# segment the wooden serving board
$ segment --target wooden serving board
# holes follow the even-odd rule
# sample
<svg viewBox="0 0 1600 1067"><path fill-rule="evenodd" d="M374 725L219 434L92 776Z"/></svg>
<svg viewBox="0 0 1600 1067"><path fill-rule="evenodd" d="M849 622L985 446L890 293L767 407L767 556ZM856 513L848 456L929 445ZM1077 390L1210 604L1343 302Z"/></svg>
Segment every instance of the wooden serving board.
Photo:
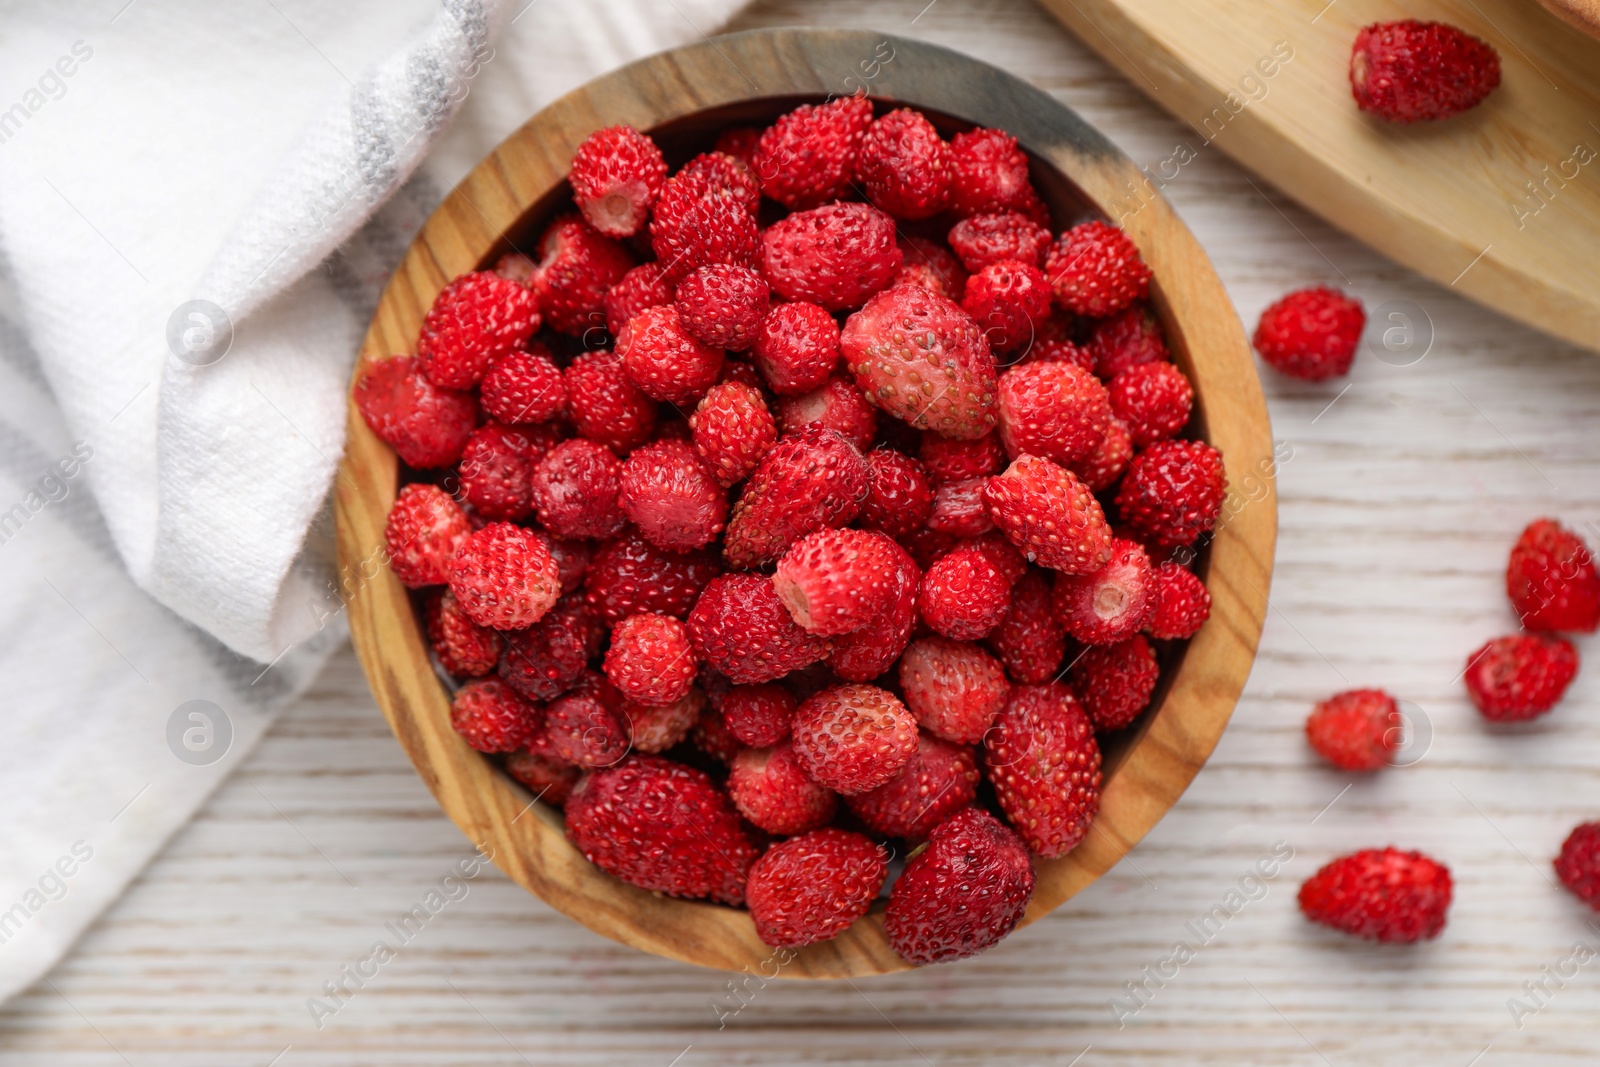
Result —
<svg viewBox="0 0 1600 1067"><path fill-rule="evenodd" d="M1205 0L1041 0L1041 4L1152 99L1195 129L1176 156L1145 164L1149 187L1181 181L1184 158L1215 149L1227 153L1315 212L1394 259L1513 318L1594 350L1600 350L1600 41L1590 39L1531 0L1303 0L1271 3ZM1396 126L1360 113L1351 98L1347 73L1351 42L1365 23L1405 18L1445 21L1489 41L1502 57L1502 84L1478 109L1439 123ZM1149 190L1129 190L1131 211Z"/></svg>

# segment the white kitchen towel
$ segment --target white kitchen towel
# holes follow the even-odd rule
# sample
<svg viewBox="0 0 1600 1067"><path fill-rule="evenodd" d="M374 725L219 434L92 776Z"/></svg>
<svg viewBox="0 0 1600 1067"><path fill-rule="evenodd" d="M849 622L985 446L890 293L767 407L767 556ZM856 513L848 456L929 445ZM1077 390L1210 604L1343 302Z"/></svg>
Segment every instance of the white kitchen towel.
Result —
<svg viewBox="0 0 1600 1067"><path fill-rule="evenodd" d="M192 0L126 0L40 5L0 2L0 552L0 673L7 699L0 716L0 998L41 975L241 758L283 704L306 686L344 632L329 559L326 497L343 446L344 390L356 347L381 285L428 212L473 163L549 99L609 67L718 30L740 0L273 0L248 6Z"/></svg>

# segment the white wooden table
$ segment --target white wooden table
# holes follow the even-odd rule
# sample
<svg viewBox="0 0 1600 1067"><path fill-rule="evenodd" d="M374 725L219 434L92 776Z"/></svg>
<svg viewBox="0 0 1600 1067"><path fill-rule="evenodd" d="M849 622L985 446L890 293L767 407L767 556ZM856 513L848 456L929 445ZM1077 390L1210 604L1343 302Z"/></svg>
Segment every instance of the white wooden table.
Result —
<svg viewBox="0 0 1600 1067"><path fill-rule="evenodd" d="M1525 521L1547 512L1600 533L1600 360L1512 325L1365 251L1209 150L1166 190L1212 255L1247 324L1282 290L1321 281L1351 288L1370 308L1408 300L1432 320L1433 346L1420 363L1363 353L1349 382L1311 387L1267 376L1276 438L1293 452L1280 471L1282 533L1269 622L1252 680L1216 755L1177 808L1117 870L1053 915L974 961L857 984L753 986L721 1031L713 1008L738 1006L726 975L679 966L608 943L550 910L491 869L476 877L319 1030L307 1008L470 849L443 817L391 738L348 651L50 977L0 1010L0 1064L105 1065L599 1064L976 1063L1289 1065L1594 1063L1600 1034L1600 961L1590 963L1515 1027L1507 1002L1582 942L1600 949L1597 918L1552 885L1547 864L1571 824L1600 815L1600 684L1591 666L1557 712L1530 729L1502 733L1482 727L1455 679L1471 649L1515 624L1500 588L1505 552ZM945 43L1007 68L1055 93L1142 161L1154 165L1190 135L1024 0L875 2L791 0L758 4L738 26L808 23L867 26ZM1306 926L1293 906L1297 883L1336 852L1391 843L1422 848L1453 865L1458 897L1443 937L1420 947L1378 949ZM1432 744L1416 765L1358 781L1317 765L1303 744L1300 723L1313 700L1351 685L1383 685L1418 706L1431 724ZM1295 856L1227 922L1181 969L1161 963L1279 841ZM1150 968L1147 1003L1120 1028L1109 1003Z"/></svg>

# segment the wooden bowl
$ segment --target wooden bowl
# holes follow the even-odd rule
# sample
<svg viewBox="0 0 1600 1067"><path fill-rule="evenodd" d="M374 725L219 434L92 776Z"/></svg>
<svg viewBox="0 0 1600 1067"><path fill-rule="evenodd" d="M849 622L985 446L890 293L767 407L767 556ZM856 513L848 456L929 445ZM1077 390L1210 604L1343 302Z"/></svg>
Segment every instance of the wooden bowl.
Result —
<svg viewBox="0 0 1600 1067"><path fill-rule="evenodd" d="M565 176L577 146L592 130L623 122L653 133L677 161L707 147L716 129L732 123L764 125L796 103L860 91L925 110L946 135L972 125L1000 127L1014 134L1032 157L1035 182L1062 223L1094 213L1122 222L1154 272L1152 294L1177 362L1194 383L1197 400L1193 430L1223 451L1231 487L1222 522L1198 565L1214 597L1211 620L1167 668L1153 708L1135 728L1108 740L1102 809L1087 840L1063 859L1037 861L1038 886L1022 922L1038 920L1112 867L1172 806L1213 750L1248 676L1265 615L1276 528L1269 419L1239 320L1199 244L1126 156L1050 96L994 67L932 45L867 32L782 30L730 35L656 55L597 79L543 109L477 166L428 220L385 290L361 350L362 361L413 351L423 315L447 280L486 266L510 248L531 249L543 223L566 202ZM718 905L672 899L630 886L594 868L566 841L560 812L542 804L452 732L447 692L436 673L406 590L383 563L385 518L397 491L397 459L350 406L347 450L336 486L338 550L354 643L378 702L402 746L446 812L515 882L599 934L652 953L705 966L813 978L871 975L909 967L887 946L881 906L837 939L780 956L758 939L747 912Z"/></svg>

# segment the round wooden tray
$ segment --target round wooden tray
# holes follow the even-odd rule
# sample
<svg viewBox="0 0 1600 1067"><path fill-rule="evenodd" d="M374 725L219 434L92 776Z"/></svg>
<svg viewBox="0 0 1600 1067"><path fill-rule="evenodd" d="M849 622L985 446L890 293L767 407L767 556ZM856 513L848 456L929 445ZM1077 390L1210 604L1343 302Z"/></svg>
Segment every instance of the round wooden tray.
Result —
<svg viewBox="0 0 1600 1067"><path fill-rule="evenodd" d="M1214 601L1212 618L1168 672L1152 714L1107 745L1103 806L1089 838L1065 858L1038 861L1038 886L1023 923L1042 917L1111 868L1174 804L1216 745L1249 673L1264 619L1276 529L1271 436L1263 398L1238 317L1201 248L1165 202L1145 189L1140 171L1102 136L1044 93L998 69L942 48L867 32L780 30L734 34L653 56L595 80L545 108L483 160L431 216L389 282L362 347L362 361L412 351L424 313L448 279L488 265L509 248L531 249L543 222L566 202L565 175L578 144L596 128L625 122L656 135L673 159L707 147L714 130L732 123L764 124L798 102L857 92L925 109L945 134L974 125L1005 128L1033 157L1035 182L1062 222L1128 202L1131 188L1141 190L1141 208L1121 219L1154 271L1152 294L1176 360L1197 389L1195 431L1222 450L1232 489L1202 569ZM652 953L705 966L813 979L870 975L909 967L887 946L880 907L835 940L779 956L759 940L746 911L673 899L628 886L588 863L566 840L560 812L540 803L452 732L447 692L435 672L406 590L383 563L385 518L397 491L397 457L373 435L352 404L336 506L339 559L354 643L378 703L403 747L447 814L518 884L599 934Z"/></svg>

